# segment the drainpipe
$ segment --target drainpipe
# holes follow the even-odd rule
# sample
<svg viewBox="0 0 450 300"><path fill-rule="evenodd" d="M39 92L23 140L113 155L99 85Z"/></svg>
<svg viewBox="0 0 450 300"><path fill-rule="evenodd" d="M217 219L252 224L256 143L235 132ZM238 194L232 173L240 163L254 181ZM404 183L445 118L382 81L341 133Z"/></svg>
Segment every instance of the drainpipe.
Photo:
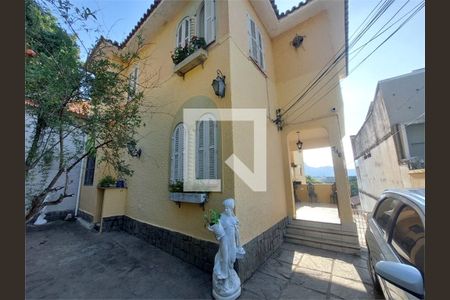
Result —
<svg viewBox="0 0 450 300"><path fill-rule="evenodd" d="M81 189L82 176L83 172L83 167L85 160L85 158L83 158L80 163L81 163L80 167L80 171L78 185L78 189L76 201L75 212L74 214L76 218L78 214L78 213L80 197ZM82 144L83 142L83 151L81 152L84 152L85 146L85 135L83 135Z"/></svg>

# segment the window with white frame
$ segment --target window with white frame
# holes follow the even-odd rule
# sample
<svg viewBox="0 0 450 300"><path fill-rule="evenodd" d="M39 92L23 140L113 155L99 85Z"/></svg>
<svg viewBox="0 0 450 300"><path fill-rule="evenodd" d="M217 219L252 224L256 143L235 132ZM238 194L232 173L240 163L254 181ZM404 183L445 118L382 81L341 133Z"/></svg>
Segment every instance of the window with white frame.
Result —
<svg viewBox="0 0 450 300"><path fill-rule="evenodd" d="M218 179L217 160L217 122L215 118L211 115L205 115L201 120L197 122L196 127L196 179Z"/></svg>
<svg viewBox="0 0 450 300"><path fill-rule="evenodd" d="M215 0L205 0L201 2L195 17L185 17L180 23L177 29L176 46L178 47L182 47L186 46L189 42L193 35L197 35L197 37L203 37L207 45L214 41L216 33Z"/></svg>
<svg viewBox="0 0 450 300"><path fill-rule="evenodd" d="M184 179L184 167L185 145L186 129L183 123L179 123L175 128L172 135L171 163L171 174L170 179L172 182L183 181Z"/></svg>
<svg viewBox="0 0 450 300"><path fill-rule="evenodd" d="M264 54L264 50L263 41L261 33L259 29L249 15L248 16L248 27L249 49L249 54L253 61L263 70L265 69Z"/></svg>
<svg viewBox="0 0 450 300"><path fill-rule="evenodd" d="M129 76L129 84L128 99L130 99L135 95L137 88L138 74L138 70L137 65L132 71Z"/></svg>
<svg viewBox="0 0 450 300"><path fill-rule="evenodd" d="M189 42L191 33L191 22L189 17L185 17L180 23L177 30L177 47L182 47L186 46Z"/></svg>

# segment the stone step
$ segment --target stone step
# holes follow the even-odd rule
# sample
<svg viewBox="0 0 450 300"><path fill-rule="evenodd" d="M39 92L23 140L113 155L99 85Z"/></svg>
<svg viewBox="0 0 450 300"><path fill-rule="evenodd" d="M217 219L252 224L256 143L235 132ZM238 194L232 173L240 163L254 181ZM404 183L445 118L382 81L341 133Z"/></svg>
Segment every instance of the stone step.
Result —
<svg viewBox="0 0 450 300"><path fill-rule="evenodd" d="M334 232L320 231L312 230L290 226L288 226L286 232L291 235L303 237L307 237L338 242L344 242L358 244L359 240L357 235L350 235L342 234L338 232Z"/></svg>
<svg viewBox="0 0 450 300"><path fill-rule="evenodd" d="M340 229L331 228L323 227L314 227L302 225L294 224L288 224L287 227L288 228L304 231L314 232L321 233L334 234L351 237L358 237L358 234L355 232L347 231Z"/></svg>
<svg viewBox="0 0 450 300"><path fill-rule="evenodd" d="M329 233L336 233L342 235L357 236L356 224L354 230L350 229L347 227L340 224L327 223L301 220L290 220L290 222L287 226L289 227L301 229Z"/></svg>
<svg viewBox="0 0 450 300"><path fill-rule="evenodd" d="M297 244L316 248L328 250L345 253L354 254L360 254L360 249L359 244L348 243L341 241L337 241L325 240L317 238L307 237L294 235L287 233L285 235L285 241L289 243Z"/></svg>

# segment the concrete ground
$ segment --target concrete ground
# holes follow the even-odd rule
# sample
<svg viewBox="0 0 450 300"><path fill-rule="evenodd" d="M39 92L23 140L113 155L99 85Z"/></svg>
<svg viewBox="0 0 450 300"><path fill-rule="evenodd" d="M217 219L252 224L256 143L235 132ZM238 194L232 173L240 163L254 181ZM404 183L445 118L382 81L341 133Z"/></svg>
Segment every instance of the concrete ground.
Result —
<svg viewBox="0 0 450 300"><path fill-rule="evenodd" d="M374 292L367 266L367 254L363 251L361 256L345 254L298 245L284 243L268 261L256 271L250 279L244 283L241 299L315 299L384 299L383 295Z"/></svg>
<svg viewBox="0 0 450 300"><path fill-rule="evenodd" d="M26 299L50 299L139 299L172 298L211 299L211 275L166 253L155 247L124 232L112 232L100 234L86 229L77 223L58 221L53 223L28 229L26 235ZM365 258L285 243L252 277L243 284L241 299L375 299L367 267Z"/></svg>
<svg viewBox="0 0 450 300"><path fill-rule="evenodd" d="M58 221L51 224L41 226L36 230L26 231L26 299L84 299L177 298L205 299L210 298L211 290L211 276L192 265L188 264L145 242L124 232L112 232L100 234L86 229L76 222L66 222Z"/></svg>

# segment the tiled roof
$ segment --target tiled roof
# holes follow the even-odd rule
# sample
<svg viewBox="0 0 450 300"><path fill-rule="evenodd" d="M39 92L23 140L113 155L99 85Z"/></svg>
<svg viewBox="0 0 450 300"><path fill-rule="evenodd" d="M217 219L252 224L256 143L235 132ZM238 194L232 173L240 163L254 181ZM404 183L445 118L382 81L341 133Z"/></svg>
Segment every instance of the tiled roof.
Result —
<svg viewBox="0 0 450 300"><path fill-rule="evenodd" d="M289 10L288 10L285 12L280 13L278 9L276 3L275 5L275 0L269 0L276 15L278 19L284 18L285 17L297 10L311 2L313 0L304 0L300 2L295 6L294 6Z"/></svg>
<svg viewBox="0 0 450 300"><path fill-rule="evenodd" d="M107 39L102 36L98 41L97 45L104 41L108 42L120 49L122 49L128 42L152 13L158 6L163 0L154 0L153 4L151 5L137 23L132 30L127 36L121 43ZM293 12L297 10L306 5L313 0L306 0L300 1L298 5L293 7L289 10L280 14L276 4L275 5L275 0L269 0L273 9L278 19L284 18Z"/></svg>

